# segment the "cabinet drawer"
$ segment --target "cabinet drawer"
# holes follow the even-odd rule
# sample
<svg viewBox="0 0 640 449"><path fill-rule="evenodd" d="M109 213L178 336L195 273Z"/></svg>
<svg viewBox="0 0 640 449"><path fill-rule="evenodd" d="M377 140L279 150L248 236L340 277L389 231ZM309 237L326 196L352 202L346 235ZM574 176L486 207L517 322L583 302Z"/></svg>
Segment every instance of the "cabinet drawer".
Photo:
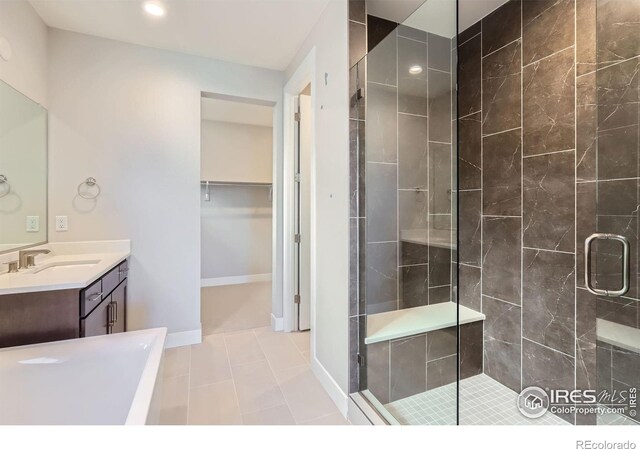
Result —
<svg viewBox="0 0 640 449"><path fill-rule="evenodd" d="M105 296L110 294L117 286L120 282L119 267L115 267L110 271L102 277L102 290Z"/></svg>
<svg viewBox="0 0 640 449"><path fill-rule="evenodd" d="M127 278L129 269L128 260L124 260L118 267L119 279L121 281Z"/></svg>
<svg viewBox="0 0 640 449"><path fill-rule="evenodd" d="M88 337L108 334L110 329L110 307L111 301L109 297L103 302L85 318L81 320L81 337Z"/></svg>
<svg viewBox="0 0 640 449"><path fill-rule="evenodd" d="M102 280L100 279L90 286L80 292L80 312L81 318L83 318L90 314L102 301L104 298L102 284Z"/></svg>

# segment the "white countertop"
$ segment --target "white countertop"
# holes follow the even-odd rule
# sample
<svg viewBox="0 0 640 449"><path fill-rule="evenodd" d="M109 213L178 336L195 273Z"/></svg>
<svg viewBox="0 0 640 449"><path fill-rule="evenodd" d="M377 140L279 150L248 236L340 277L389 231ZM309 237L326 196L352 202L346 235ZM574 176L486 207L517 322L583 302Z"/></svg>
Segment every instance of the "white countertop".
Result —
<svg viewBox="0 0 640 449"><path fill-rule="evenodd" d="M130 242L126 240L115 241L56 243L45 244L31 249L49 249L52 253L36 256L36 266L27 270L22 270L18 273L0 273L0 295L71 289L81 289L86 287L126 259L130 254ZM61 264L53 269L41 270L44 268L53 266Z"/></svg>
<svg viewBox="0 0 640 449"><path fill-rule="evenodd" d="M370 344L424 333L445 328L456 326L458 317L456 310L458 306L454 301L437 304L410 308L370 315L367 318L367 336L364 344ZM485 315L463 306L459 306L459 321L460 325L485 320Z"/></svg>

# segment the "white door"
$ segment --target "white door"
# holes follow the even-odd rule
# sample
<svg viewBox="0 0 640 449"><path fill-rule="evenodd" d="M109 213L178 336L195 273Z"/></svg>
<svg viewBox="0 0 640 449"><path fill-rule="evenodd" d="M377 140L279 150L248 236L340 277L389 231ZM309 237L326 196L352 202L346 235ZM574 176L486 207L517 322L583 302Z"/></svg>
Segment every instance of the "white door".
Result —
<svg viewBox="0 0 640 449"><path fill-rule="evenodd" d="M298 99L298 124L296 156L296 206L295 217L296 223L295 227L297 236L296 241L296 249L295 266L296 274L295 278L296 302L296 331L310 330L310 248L311 244L310 233L310 192L311 170L311 144L312 140L311 129L312 112L311 105L311 97L307 95L300 95Z"/></svg>

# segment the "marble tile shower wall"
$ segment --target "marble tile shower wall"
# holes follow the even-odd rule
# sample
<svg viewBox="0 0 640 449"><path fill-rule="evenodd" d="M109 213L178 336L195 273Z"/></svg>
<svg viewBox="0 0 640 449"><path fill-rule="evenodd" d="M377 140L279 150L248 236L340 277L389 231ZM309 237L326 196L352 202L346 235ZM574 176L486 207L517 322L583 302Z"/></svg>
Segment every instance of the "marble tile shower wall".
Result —
<svg viewBox="0 0 640 449"><path fill-rule="evenodd" d="M459 125L460 303L486 314L484 337L484 372L517 392L530 385L553 388L587 388L596 386L596 316L618 321L623 319L638 327L638 282L638 116L639 29L640 3L621 0L598 0L596 19L596 0L512 0L458 35L459 81ZM631 298L615 300L592 297L584 287L582 267L584 238L599 229L626 234L633 243ZM619 283L619 250L597 247L598 281L605 284ZM569 423L595 423L593 416L563 416ZM599 35L596 55L596 29Z"/></svg>

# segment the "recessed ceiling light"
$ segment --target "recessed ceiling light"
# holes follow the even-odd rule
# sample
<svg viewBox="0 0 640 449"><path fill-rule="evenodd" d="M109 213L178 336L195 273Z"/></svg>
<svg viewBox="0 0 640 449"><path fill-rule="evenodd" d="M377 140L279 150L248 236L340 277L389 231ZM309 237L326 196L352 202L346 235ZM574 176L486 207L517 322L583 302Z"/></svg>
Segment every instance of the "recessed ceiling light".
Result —
<svg viewBox="0 0 640 449"><path fill-rule="evenodd" d="M149 14L158 17L164 16L165 14L165 10L159 3L153 2L145 2L143 6L145 11Z"/></svg>
<svg viewBox="0 0 640 449"><path fill-rule="evenodd" d="M422 66L418 65L414 65L409 68L409 73L413 75L417 75L423 72L423 70Z"/></svg>

